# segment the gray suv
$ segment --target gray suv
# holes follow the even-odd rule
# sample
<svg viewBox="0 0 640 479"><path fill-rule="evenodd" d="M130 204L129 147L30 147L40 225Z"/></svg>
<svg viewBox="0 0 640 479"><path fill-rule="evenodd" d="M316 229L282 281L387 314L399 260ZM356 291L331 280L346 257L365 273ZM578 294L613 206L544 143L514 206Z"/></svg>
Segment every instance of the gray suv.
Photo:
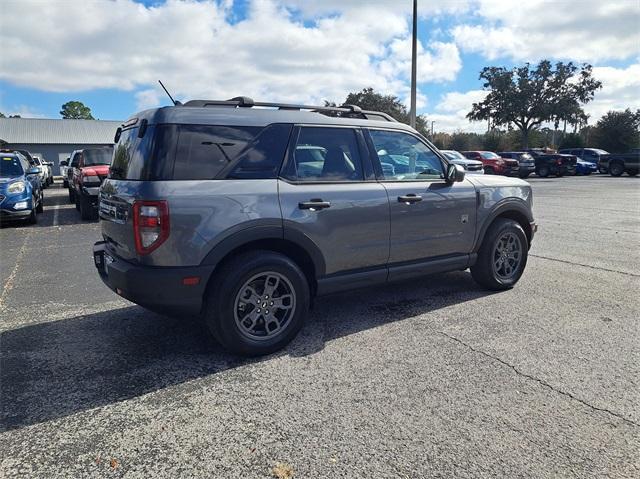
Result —
<svg viewBox="0 0 640 479"><path fill-rule="evenodd" d="M196 101L140 112L118 128L109 176L101 186L99 209L103 240L94 245L94 261L103 282L119 295L149 309L166 314L195 314L201 316L217 339L227 350L244 355L266 354L278 350L293 339L302 326L313 297L429 274L470 268L474 280L493 291L510 288L521 278L536 225L532 215L531 185L519 179L484 175L466 177L460 165L451 165L437 149L414 130L382 113L361 110L357 106L325 107L254 102L244 97L226 101Z"/></svg>

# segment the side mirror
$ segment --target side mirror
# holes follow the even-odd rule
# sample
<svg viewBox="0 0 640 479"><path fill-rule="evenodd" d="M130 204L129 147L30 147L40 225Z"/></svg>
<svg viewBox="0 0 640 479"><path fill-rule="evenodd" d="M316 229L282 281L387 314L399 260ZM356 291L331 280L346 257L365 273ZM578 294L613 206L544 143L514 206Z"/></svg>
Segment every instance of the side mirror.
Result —
<svg viewBox="0 0 640 479"><path fill-rule="evenodd" d="M64 160L60 162L60 166L68 166L68 161Z"/></svg>
<svg viewBox="0 0 640 479"><path fill-rule="evenodd" d="M32 167L27 170L26 175L38 175L40 171L38 167Z"/></svg>
<svg viewBox="0 0 640 479"><path fill-rule="evenodd" d="M463 167L459 165L455 164L450 164L447 169L446 176L446 180L448 183L461 182L465 179L465 171Z"/></svg>

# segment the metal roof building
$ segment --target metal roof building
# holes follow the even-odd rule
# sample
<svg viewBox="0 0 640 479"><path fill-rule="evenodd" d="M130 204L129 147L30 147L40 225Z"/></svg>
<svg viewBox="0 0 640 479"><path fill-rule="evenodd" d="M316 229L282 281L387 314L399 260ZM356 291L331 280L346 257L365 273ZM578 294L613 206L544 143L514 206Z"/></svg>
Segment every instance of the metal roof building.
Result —
<svg viewBox="0 0 640 479"><path fill-rule="evenodd" d="M116 129L121 125L121 121L57 119L7 118L0 118L0 144L5 148L25 149L34 154L39 154L47 161L54 162L54 174L59 174L59 162L66 159L74 149L79 149L112 145Z"/></svg>

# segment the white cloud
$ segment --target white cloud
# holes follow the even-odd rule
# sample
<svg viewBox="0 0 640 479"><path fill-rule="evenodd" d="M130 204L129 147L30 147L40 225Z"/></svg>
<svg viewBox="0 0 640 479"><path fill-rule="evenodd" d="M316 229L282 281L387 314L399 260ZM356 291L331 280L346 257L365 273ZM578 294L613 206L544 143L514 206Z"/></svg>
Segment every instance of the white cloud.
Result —
<svg viewBox="0 0 640 479"><path fill-rule="evenodd" d="M637 0L619 0L613 1L591 0L550 2L546 0L529 0L517 3L503 0L478 0L477 18L481 20L481 24L459 25L453 28L452 33L457 44L466 51L481 53L490 60L506 57L519 61L535 61L545 57L578 61L599 62L609 59L625 59L635 57L640 51L640 10Z"/></svg>
<svg viewBox="0 0 640 479"><path fill-rule="evenodd" d="M466 117L473 103L482 101L488 93L483 90L472 90L465 92L448 92L442 96L433 113L428 113L428 119L435 121L434 130L440 132L452 132L460 130L467 132L482 132L486 131L486 123L480 122L470 122Z"/></svg>
<svg viewBox="0 0 640 479"><path fill-rule="evenodd" d="M136 98L139 107L150 107L162 100L156 81L161 78L177 99L214 98L248 95L261 100L302 101L342 100L348 92L371 86L380 91L405 97L408 91L409 65L407 58L409 24L406 7L393 9L394 2L334 2L340 14L327 13L311 22L303 22L295 9L327 9L330 5L319 2L306 2L297 6L293 2L255 1L249 5L246 18L238 22L229 21L229 2L169 0L165 3L149 7L127 0L111 2L83 2L70 9L67 2L41 2L27 0L4 2L0 19L0 41L3 51L0 57L0 78L24 87L57 92L111 88L138 92ZM419 73L421 82L439 82L453 80L461 67L457 46L451 43L437 42L429 46L421 46ZM457 7L467 3L440 1L438 9ZM27 25L17 22L17 18L28 19Z"/></svg>
<svg viewBox="0 0 640 479"><path fill-rule="evenodd" d="M636 63L624 68L602 67L594 67L593 76L603 82L603 88L595 93L595 99L584 107L586 113L590 114L589 124L595 124L600 117L610 110L622 110L629 108L633 110L640 109L640 63Z"/></svg>

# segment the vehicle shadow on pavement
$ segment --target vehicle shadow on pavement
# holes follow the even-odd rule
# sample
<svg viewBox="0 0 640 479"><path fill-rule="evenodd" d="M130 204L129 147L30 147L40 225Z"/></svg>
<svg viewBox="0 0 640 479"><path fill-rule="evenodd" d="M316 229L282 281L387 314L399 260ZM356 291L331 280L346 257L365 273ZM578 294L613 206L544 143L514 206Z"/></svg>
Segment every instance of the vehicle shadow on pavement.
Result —
<svg viewBox="0 0 640 479"><path fill-rule="evenodd" d="M459 272L428 277L420 281L406 282L320 298L300 336L286 349L271 356L251 359L237 357L224 352L209 336L204 325L193 319L164 317L135 306L31 325L3 332L0 337L0 383L1 387L0 416L0 431L17 429L133 398L194 379L212 375L222 371L284 355L303 356L320 352L326 343L341 337L485 296L489 293L479 288L466 273Z"/></svg>

